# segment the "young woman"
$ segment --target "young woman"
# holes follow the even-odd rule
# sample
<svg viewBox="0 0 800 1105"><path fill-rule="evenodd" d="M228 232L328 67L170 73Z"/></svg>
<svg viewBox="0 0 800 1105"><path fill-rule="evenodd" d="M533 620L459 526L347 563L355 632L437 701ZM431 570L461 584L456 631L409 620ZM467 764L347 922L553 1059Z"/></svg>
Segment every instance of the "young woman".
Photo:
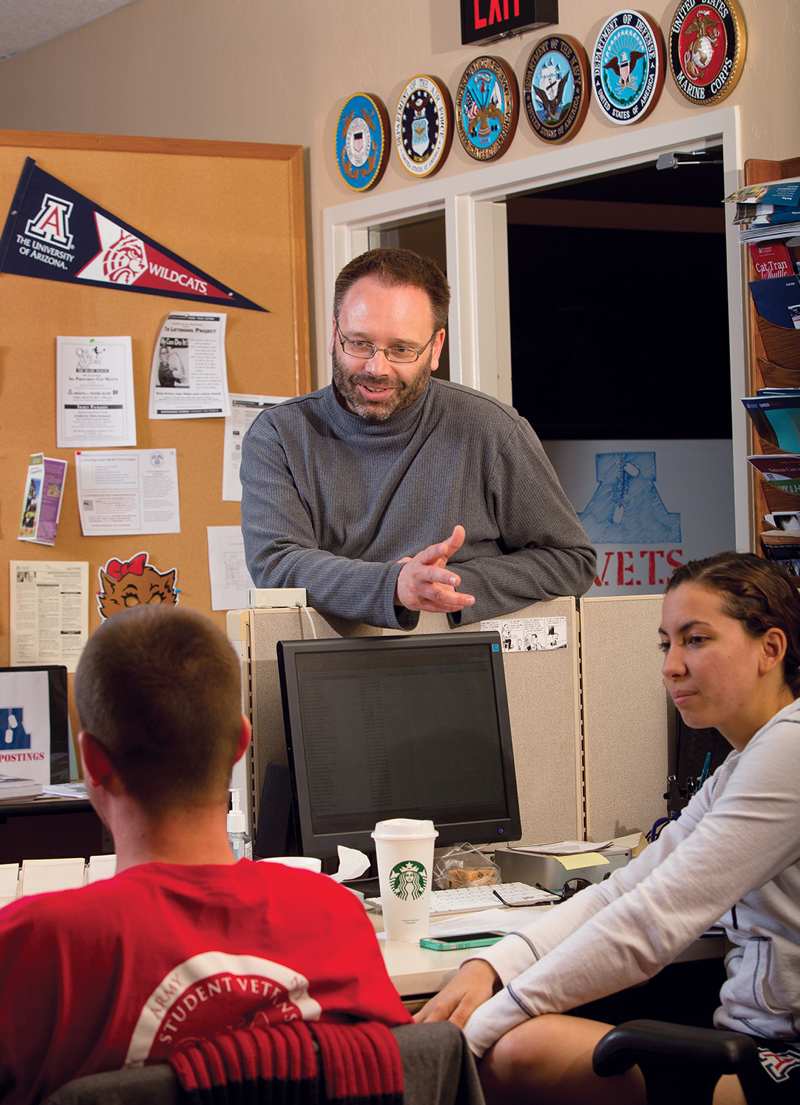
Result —
<svg viewBox="0 0 800 1105"><path fill-rule="evenodd" d="M423 1021L448 1018L463 1026L472 1051L484 1058L481 1069L489 1102L623 1105L644 1101L643 1084L637 1069L620 1078L602 1079L592 1074L592 1051L610 1025L562 1013L650 978L720 918L732 943L714 1025L754 1035L762 1049L763 1103L800 1101L800 700L800 602L794 581L772 564L749 554L726 553L678 568L667 587L659 633L665 686L686 723L693 728L716 727L732 745L731 753L681 813L640 856L607 880L583 891L467 964L416 1017ZM715 1105L740 1105L745 1101L737 1078L722 1077L714 1097Z"/></svg>

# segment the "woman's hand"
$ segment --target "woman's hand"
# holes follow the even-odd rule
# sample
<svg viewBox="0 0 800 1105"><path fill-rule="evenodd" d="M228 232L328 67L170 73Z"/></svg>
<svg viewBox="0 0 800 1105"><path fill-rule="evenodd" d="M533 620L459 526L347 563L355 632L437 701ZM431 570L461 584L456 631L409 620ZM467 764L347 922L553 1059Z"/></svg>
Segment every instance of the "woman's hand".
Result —
<svg viewBox="0 0 800 1105"><path fill-rule="evenodd" d="M449 1020L462 1029L476 1008L491 997L499 980L496 971L485 961L477 959L465 963L448 983L415 1014L414 1019L417 1023L433 1022Z"/></svg>

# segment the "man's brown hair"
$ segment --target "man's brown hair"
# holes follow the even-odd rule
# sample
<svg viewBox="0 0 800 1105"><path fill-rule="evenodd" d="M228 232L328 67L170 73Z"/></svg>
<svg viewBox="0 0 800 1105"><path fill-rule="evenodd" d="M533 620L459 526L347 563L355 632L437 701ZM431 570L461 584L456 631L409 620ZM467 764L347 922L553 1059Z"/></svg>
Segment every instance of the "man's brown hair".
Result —
<svg viewBox="0 0 800 1105"><path fill-rule="evenodd" d="M342 302L347 292L355 282L365 277L373 276L383 283L392 286L413 286L425 292L430 300L435 330L446 328L450 299L450 288L445 276L433 260L408 249L392 248L378 248L366 252L353 259L342 269L336 278L334 296L334 316L338 320Z"/></svg>
<svg viewBox="0 0 800 1105"><path fill-rule="evenodd" d="M207 619L183 608L139 606L126 610L105 621L87 642L76 671L74 689L80 724L105 748L127 791L147 809L155 811L177 805L223 802L241 732L240 662L225 636Z"/></svg>

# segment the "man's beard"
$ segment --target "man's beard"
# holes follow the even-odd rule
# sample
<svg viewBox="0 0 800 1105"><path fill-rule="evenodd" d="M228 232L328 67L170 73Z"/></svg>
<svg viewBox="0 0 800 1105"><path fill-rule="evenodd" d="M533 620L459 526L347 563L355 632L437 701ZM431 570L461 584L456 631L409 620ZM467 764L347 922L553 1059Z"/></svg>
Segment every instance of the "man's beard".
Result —
<svg viewBox="0 0 800 1105"><path fill-rule="evenodd" d="M426 390L431 374L432 350L423 362L418 364L416 375L408 381L362 372L349 372L339 361L338 350L334 348L332 356L332 378L338 396L343 405L353 413L370 423L384 422L397 413L410 407ZM371 387L382 384L393 388L391 396L380 402L368 402L363 400L358 390L358 383Z"/></svg>

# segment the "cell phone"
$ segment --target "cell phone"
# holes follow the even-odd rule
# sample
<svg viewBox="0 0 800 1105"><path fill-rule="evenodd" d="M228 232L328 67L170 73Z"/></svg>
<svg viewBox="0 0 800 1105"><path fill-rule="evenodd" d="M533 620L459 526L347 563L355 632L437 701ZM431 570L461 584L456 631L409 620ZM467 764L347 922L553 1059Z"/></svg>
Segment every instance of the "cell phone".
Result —
<svg viewBox="0 0 800 1105"><path fill-rule="evenodd" d="M462 950L492 945L502 939L503 933L483 932L439 937L424 937L420 939L420 947L438 951Z"/></svg>

